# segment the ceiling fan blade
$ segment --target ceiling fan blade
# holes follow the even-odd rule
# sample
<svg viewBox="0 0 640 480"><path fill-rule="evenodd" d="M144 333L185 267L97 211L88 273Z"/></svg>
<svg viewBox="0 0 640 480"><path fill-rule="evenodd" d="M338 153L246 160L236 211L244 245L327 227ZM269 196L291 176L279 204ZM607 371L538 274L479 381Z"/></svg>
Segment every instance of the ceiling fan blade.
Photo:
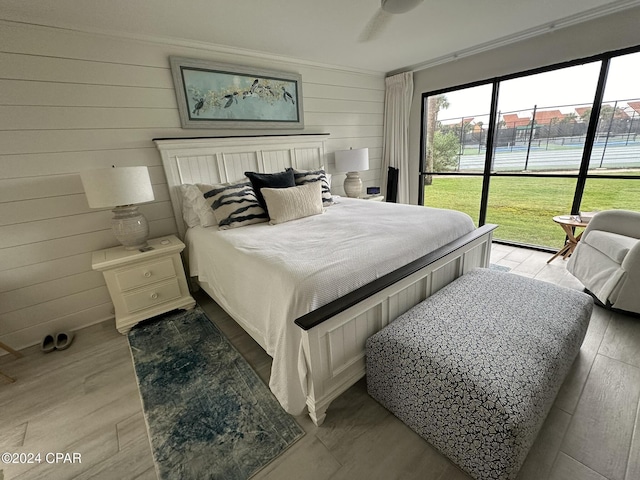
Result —
<svg viewBox="0 0 640 480"><path fill-rule="evenodd" d="M376 39L383 31L388 24L392 16L392 14L385 11L380 8L369 21L365 26L358 38L358 42L365 42Z"/></svg>
<svg viewBox="0 0 640 480"><path fill-rule="evenodd" d="M405 13L415 8L425 0L381 0L381 8L386 11L393 14L400 14Z"/></svg>

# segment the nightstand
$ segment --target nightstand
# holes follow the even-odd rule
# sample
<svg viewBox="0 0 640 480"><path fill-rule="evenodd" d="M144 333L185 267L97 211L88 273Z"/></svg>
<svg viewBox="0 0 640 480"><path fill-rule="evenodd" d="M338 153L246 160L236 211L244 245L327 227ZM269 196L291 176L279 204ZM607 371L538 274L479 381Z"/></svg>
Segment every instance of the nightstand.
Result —
<svg viewBox="0 0 640 480"><path fill-rule="evenodd" d="M358 198L363 200L380 201L384 201L384 197L385 198L383 195L379 195L373 194L375 195L366 195L358 197Z"/></svg>
<svg viewBox="0 0 640 480"><path fill-rule="evenodd" d="M102 271L115 309L116 329L123 334L127 334L131 328L139 322L174 309L192 309L195 305L195 301L190 295L180 253L186 246L176 237L172 235L149 240L148 243L153 249L147 251L127 250L121 246L94 252L92 258L92 270Z"/></svg>

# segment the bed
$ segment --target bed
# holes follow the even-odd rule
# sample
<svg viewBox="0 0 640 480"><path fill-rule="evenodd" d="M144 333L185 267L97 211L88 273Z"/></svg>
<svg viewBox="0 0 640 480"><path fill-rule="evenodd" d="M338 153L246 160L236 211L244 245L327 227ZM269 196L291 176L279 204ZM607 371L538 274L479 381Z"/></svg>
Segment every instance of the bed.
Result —
<svg viewBox="0 0 640 480"><path fill-rule="evenodd" d="M291 167L301 170L314 170L328 163L325 152L326 135L278 136L154 140L162 156L179 235L185 242L188 273L273 359L269 386L286 411L297 416L306 408L315 425L322 425L330 402L361 378L365 373L364 356L366 339L410 308L472 268L488 265L493 225L476 229L468 216L459 212L338 197L322 213L275 225L260 223L227 230L194 225L189 229L183 220L181 185L222 183L240 180L246 171L279 172Z"/></svg>

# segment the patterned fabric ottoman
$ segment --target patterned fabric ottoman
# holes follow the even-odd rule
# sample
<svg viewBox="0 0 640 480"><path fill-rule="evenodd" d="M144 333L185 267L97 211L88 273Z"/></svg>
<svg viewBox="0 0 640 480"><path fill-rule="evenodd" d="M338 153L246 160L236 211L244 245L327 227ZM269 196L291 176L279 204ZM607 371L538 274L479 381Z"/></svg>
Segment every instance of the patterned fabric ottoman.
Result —
<svg viewBox="0 0 640 480"><path fill-rule="evenodd" d="M475 479L513 479L517 474L579 350L588 326L593 306L592 298L584 293L509 273L477 268L459 278L401 316L395 321L368 339L366 346L367 389L370 395Z"/></svg>

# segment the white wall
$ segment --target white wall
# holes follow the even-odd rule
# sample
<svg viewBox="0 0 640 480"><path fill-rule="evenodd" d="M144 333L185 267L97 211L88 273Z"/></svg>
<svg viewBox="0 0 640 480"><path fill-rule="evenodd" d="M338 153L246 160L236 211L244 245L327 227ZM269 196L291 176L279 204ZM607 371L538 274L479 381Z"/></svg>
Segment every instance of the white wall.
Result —
<svg viewBox="0 0 640 480"><path fill-rule="evenodd" d="M329 132L327 170L333 169L333 151L353 147L370 147L371 170L362 173L365 185L379 185L384 98L384 80L382 75L255 55L238 54L213 48L152 42L0 21L0 340L16 348L38 343L45 334L79 328L113 317L112 306L101 273L91 271L91 252L117 244L109 228L110 210L89 210L78 174L81 170L120 165L145 165L150 168L156 201L140 208L149 220L152 237L176 232L161 160L151 139L166 137L212 136L272 133L298 133L302 131L181 130L168 60L170 54L301 73L303 81L305 133ZM343 176L334 175L336 193L340 193Z"/></svg>
<svg viewBox="0 0 640 480"><path fill-rule="evenodd" d="M614 50L640 45L640 8L635 8L578 25L554 31L547 34L420 71L414 73L414 94L410 119L410 203L417 203L418 196L420 141L420 112L423 93L483 80L586 57Z"/></svg>

